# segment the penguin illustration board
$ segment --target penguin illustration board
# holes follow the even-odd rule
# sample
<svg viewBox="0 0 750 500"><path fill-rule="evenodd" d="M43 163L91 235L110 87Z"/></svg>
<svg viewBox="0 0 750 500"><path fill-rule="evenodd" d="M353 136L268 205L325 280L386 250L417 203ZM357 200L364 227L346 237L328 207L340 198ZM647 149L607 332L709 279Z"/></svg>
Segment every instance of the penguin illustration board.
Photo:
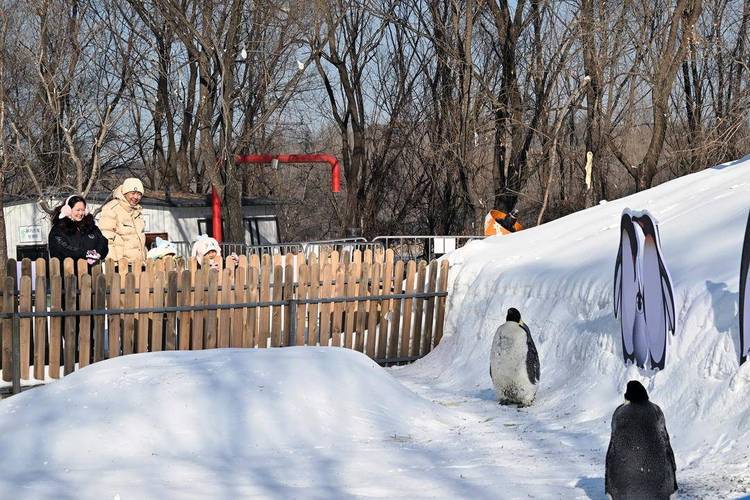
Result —
<svg viewBox="0 0 750 500"><path fill-rule="evenodd" d="M740 364L744 363L750 356L750 289L748 289L750 282L748 278L748 273L750 266L750 215L749 213L744 238L744 242L742 252L740 270L739 304L740 338Z"/></svg>
<svg viewBox="0 0 750 500"><path fill-rule="evenodd" d="M634 362L643 369L649 361L651 368L663 369L666 357L666 339L667 331L675 332L675 310L671 279L663 258L658 226L651 215L647 211L637 212L625 209L621 217L620 243L615 265L614 284L614 308L615 316L620 317L623 352L624 360Z"/></svg>

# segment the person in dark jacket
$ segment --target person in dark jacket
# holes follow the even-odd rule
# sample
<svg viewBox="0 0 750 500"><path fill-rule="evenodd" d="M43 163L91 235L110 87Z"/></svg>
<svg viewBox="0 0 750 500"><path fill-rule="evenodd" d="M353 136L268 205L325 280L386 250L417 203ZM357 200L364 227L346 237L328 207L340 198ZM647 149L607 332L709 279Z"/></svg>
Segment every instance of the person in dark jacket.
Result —
<svg viewBox="0 0 750 500"><path fill-rule="evenodd" d="M95 223L94 217L87 212L87 205L85 199L77 194L68 197L63 204L55 208L52 215L52 227L48 239L48 245L50 257L56 257L61 260L66 258L79 259L85 259L92 265L106 258L108 251L108 242Z"/></svg>
<svg viewBox="0 0 750 500"><path fill-rule="evenodd" d="M605 493L614 500L641 499L668 500L677 490L675 459L666 427L664 415L658 405L650 402L647 391L640 382L632 380L627 385L625 396L626 402L618 407L613 414L611 438L606 457L605 482Z"/></svg>

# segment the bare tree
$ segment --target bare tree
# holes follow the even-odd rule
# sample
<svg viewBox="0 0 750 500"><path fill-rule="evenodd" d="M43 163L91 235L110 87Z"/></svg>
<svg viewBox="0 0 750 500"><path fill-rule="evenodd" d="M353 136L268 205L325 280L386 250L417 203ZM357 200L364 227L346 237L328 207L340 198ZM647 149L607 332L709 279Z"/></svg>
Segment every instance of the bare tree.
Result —
<svg viewBox="0 0 750 500"><path fill-rule="evenodd" d="M712 163L719 163L735 158L743 153L744 149L738 146L747 132L747 112L750 107L750 96L746 69L747 53L748 23L750 19L750 4L747 0L723 1L714 0L706 4L702 16L689 40L689 49L682 65L682 95L674 92L675 107L682 106L685 114L679 114L666 142L677 159L670 175L681 175L692 172Z"/></svg>
<svg viewBox="0 0 750 500"><path fill-rule="evenodd" d="M235 164L235 155L250 147L264 127L268 126L294 95L308 62L298 68L295 56L302 43L301 32L303 5L291 9L286 2L272 0L217 2L178 2L171 0L129 0L130 4L148 27L158 53L158 82L154 107L148 111L152 115L155 132L153 161L163 166L165 186L176 185L183 189L193 186L200 192L207 183L215 187L224 201L225 239L229 241L245 241L242 213L242 176ZM181 130L178 146L176 136L176 123L169 120L171 94L165 90L170 86L170 78L177 78L173 84L183 88ZM189 74L183 79L171 68L174 51L183 54ZM166 122L167 150L165 154L162 143L163 122ZM191 180L186 177L186 163L190 163L193 174ZM179 40L179 47L172 44Z"/></svg>
<svg viewBox="0 0 750 500"><path fill-rule="evenodd" d="M559 44L550 48L550 54L545 57L545 37L548 33L551 10L544 3L537 0L517 2L514 11L508 1L487 1L490 20L488 24L494 28L493 36L497 39L496 53L499 75L499 84L493 100L495 137L495 145L493 162L495 170L495 206L509 211L516 205L519 196L533 172L528 165L529 154L541 124L546 120L548 100L568 57L568 51L573 42L573 37L568 36L561 40L551 36L546 41ZM522 74L524 60L530 60L529 68ZM528 85L528 89L522 89L524 78ZM528 52L522 52L523 47L528 47Z"/></svg>
<svg viewBox="0 0 750 500"><path fill-rule="evenodd" d="M541 225L549 199L555 170L555 164L557 160L558 142L559 135L566 118L581 97L586 88L591 83L591 76L586 76L581 81L579 88L573 92L564 106L557 114L551 140L552 144L549 150L549 167L547 180L544 191L544 196L541 208L537 217L536 225Z"/></svg>
<svg viewBox="0 0 750 500"><path fill-rule="evenodd" d="M610 139L607 144L617 159L634 180L638 191L651 187L654 178L658 172L661 155L664 146L669 114L669 98L673 88L677 72L685 55L694 26L701 12L702 5L701 0L677 0L674 6L645 2L639 4L636 12L644 12L644 26L651 29L636 33L636 47L650 47L649 57L644 59L645 83L650 90L652 116L651 133L646 153L639 162L630 161L616 141Z"/></svg>
<svg viewBox="0 0 750 500"><path fill-rule="evenodd" d="M72 1L55 4L42 3L34 11L37 16L18 21L17 25L34 30L32 39L17 39L20 51L17 55L19 75L33 75L26 82L28 90L35 89L30 98L14 100L11 107L12 113L8 118L19 149L25 148L23 164L41 202L42 207L49 211L45 201L48 196L72 191L87 195L95 184L102 169L103 155L112 130L122 113L119 109L130 74L130 50L133 38L121 39L115 31L97 29L100 13L94 4Z"/></svg>
<svg viewBox="0 0 750 500"><path fill-rule="evenodd" d="M434 234L449 234L463 231L475 224L484 208L481 203L483 189L476 184L481 177L481 144L485 126L481 124L481 112L486 99L477 89L475 42L475 22L479 12L479 5L475 2L444 1L430 2L420 13L421 49L418 62L422 76L421 82L420 113L424 138L416 147L420 157L419 162L427 178L428 196L425 206L428 230Z"/></svg>
<svg viewBox="0 0 750 500"><path fill-rule="evenodd" d="M7 29L8 21L6 15L0 10L0 259L7 259L7 245L6 230L4 210L4 197L6 190L6 183L5 181L6 173L12 168L8 143L10 138L6 131L5 121L6 99L5 84L6 86L5 65L7 49ZM5 267L0 268L0 277L4 276L5 271Z"/></svg>
<svg viewBox="0 0 750 500"><path fill-rule="evenodd" d="M313 43L321 48L313 52L316 66L324 84L333 118L340 132L342 164L346 181L346 198L343 225L347 231L361 231L367 193L366 187L369 176L380 176L383 172L372 172L368 161L367 126L368 113L366 108L369 104L365 102L366 78L369 65L377 55L387 28L387 21L373 14L373 6L366 2L353 2L346 4L334 0L321 3L321 19L317 27L318 34Z"/></svg>
<svg viewBox="0 0 750 500"><path fill-rule="evenodd" d="M126 173L143 177L151 190L207 192L213 185L222 197L227 241L243 241L242 198L247 195L302 199L281 209L284 227L307 237L351 230L370 235L380 232L476 233L483 214L491 207L510 209L521 203L526 223L540 222L747 153L750 74L747 70L750 0L628 0L623 2L508 0L319 0L313 4L278 0L158 0L37 2L9 0L4 3L0 89L0 185L4 194L34 191L41 200L73 191L86 193ZM307 151L339 151L346 193L335 197L322 188L323 172L303 166L277 173L266 167L237 167L235 154L280 151L282 147ZM579 81L586 76L589 82L581 91Z"/></svg>

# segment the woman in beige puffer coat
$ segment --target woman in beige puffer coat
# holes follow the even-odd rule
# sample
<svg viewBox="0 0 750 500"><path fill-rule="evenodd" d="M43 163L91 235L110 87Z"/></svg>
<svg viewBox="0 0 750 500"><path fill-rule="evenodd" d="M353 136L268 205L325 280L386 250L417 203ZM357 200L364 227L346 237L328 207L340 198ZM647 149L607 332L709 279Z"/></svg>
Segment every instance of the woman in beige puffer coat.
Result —
<svg viewBox="0 0 750 500"><path fill-rule="evenodd" d="M129 260L146 259L145 238L145 221L143 217L140 201L143 194L143 186L140 180L136 178L128 178L113 191L113 199L102 207L98 226L102 233L108 240L109 253L108 257L118 260L124 257Z"/></svg>

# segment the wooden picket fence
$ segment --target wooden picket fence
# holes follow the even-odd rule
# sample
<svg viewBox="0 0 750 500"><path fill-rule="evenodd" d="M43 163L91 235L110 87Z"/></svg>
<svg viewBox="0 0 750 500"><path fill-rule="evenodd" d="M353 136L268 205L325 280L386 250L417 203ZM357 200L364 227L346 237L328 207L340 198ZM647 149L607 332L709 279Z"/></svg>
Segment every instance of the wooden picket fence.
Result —
<svg viewBox="0 0 750 500"><path fill-rule="evenodd" d="M332 252L306 258L301 254L240 256L239 263L216 270L192 260L172 259L134 263L110 261L90 268L85 261L23 260L18 277L16 261L8 261L6 278L2 284L2 349L1 364L3 380L10 381L15 370L25 380L49 377L58 378L99 360L127 354L168 350L194 350L229 347L257 348L312 345L345 347L357 350L384 364L411 361L425 355L439 343L442 335L447 291L448 263L394 260L394 252L355 251L351 255Z"/></svg>

